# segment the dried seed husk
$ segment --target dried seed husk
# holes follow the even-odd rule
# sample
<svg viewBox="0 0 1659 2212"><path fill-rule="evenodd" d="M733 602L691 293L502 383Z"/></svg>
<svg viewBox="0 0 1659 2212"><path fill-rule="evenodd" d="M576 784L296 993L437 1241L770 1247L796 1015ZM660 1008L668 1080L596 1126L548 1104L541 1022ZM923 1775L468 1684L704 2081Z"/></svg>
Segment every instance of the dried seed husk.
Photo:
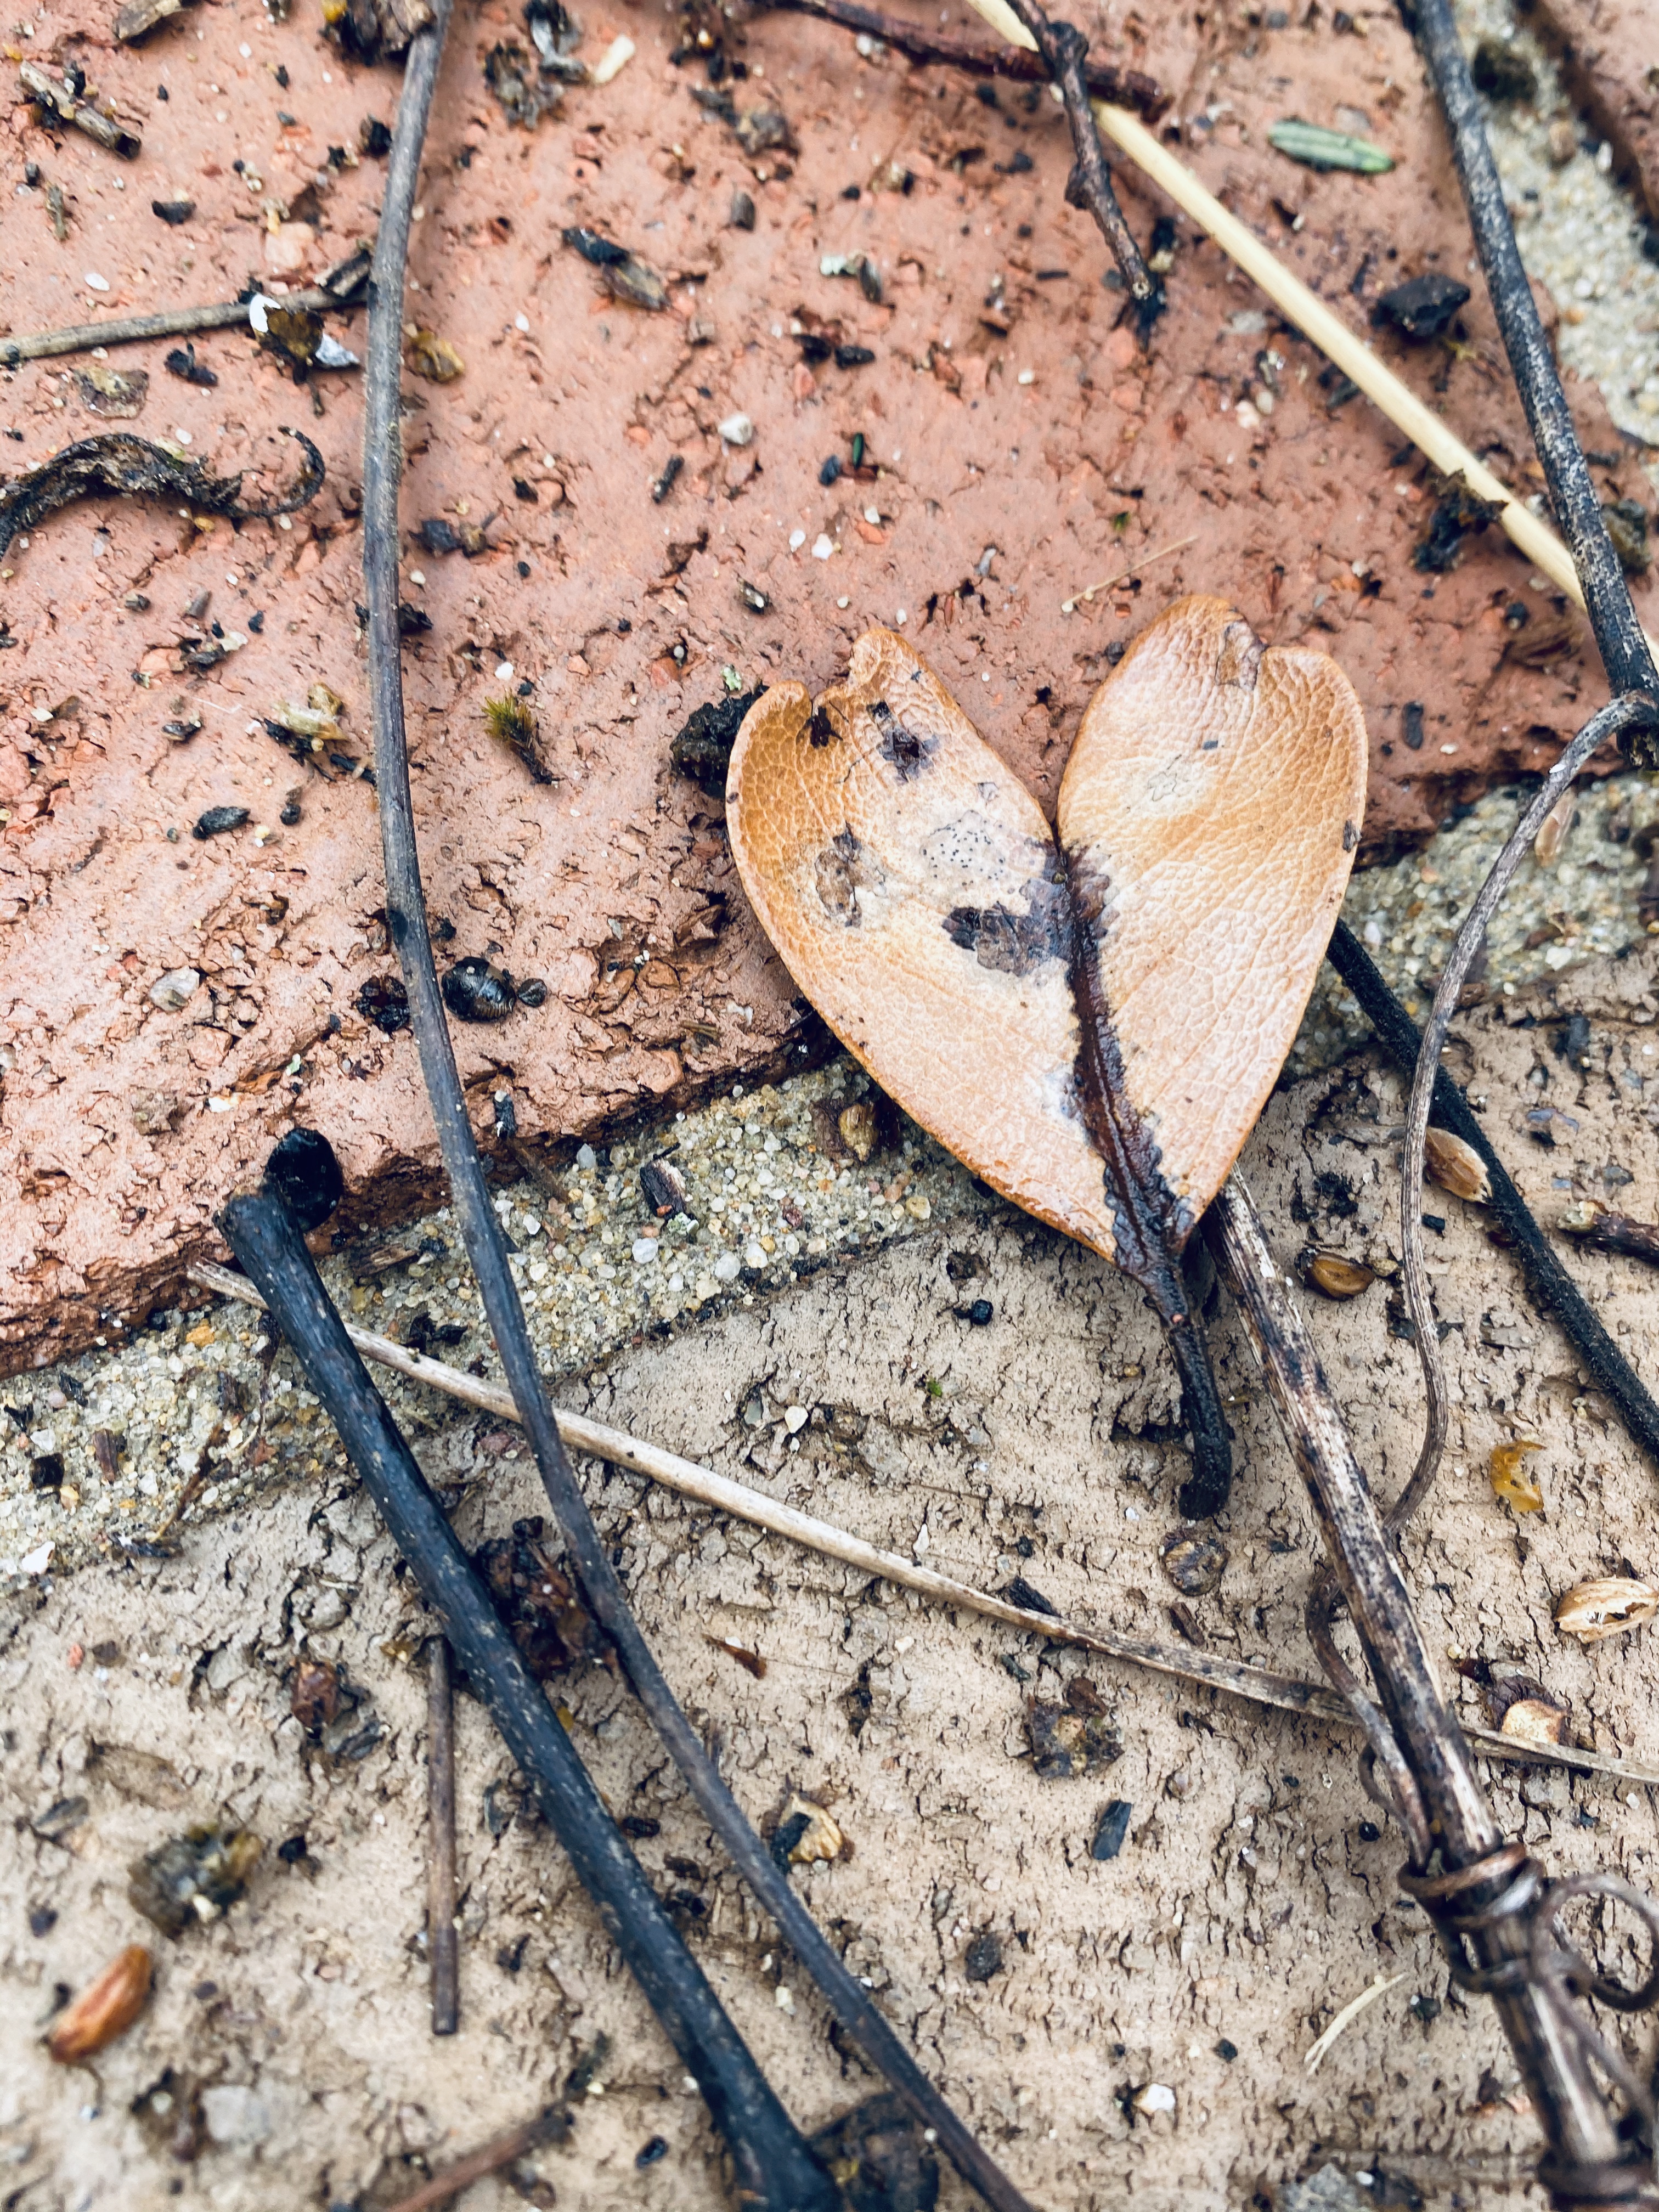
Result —
<svg viewBox="0 0 1659 2212"><path fill-rule="evenodd" d="M1522 1514L1541 1510L1545 1501L1540 1488L1524 1468L1525 1457L1542 1449L1537 1443L1519 1438L1493 1449L1489 1472L1492 1488L1498 1498Z"/></svg>
<svg viewBox="0 0 1659 2212"><path fill-rule="evenodd" d="M1375 1271L1364 1262L1333 1250L1310 1247L1303 1255L1301 1272L1305 1283L1333 1300L1346 1300L1359 1296L1376 1280Z"/></svg>
<svg viewBox="0 0 1659 2212"><path fill-rule="evenodd" d="M1559 856L1577 814L1578 795L1575 790L1568 789L1540 824L1534 841L1534 851L1536 860L1542 866L1553 866Z"/></svg>
<svg viewBox="0 0 1659 2212"><path fill-rule="evenodd" d="M1659 1588L1644 1580L1623 1577L1592 1578L1577 1585L1558 1601L1553 1613L1557 1628L1586 1644L1647 1625L1659 1611Z"/></svg>
<svg viewBox="0 0 1659 2212"><path fill-rule="evenodd" d="M788 1862L799 1864L835 1860L845 1849L845 1838L837 1823L820 1803L797 1795L792 1795L783 1815L785 1824L801 1818L805 1823L787 1851Z"/></svg>
<svg viewBox="0 0 1659 2212"><path fill-rule="evenodd" d="M1524 1697L1511 1703L1504 1713L1498 1732L1507 1738L1542 1747L1560 1744L1567 1716L1565 1710L1545 1700Z"/></svg>
<svg viewBox="0 0 1659 2212"><path fill-rule="evenodd" d="M408 364L412 372L434 383L446 384L459 378L464 374L465 364L456 349L429 329L419 328L409 343Z"/></svg>
<svg viewBox="0 0 1659 2212"><path fill-rule="evenodd" d="M96 1978L61 2013L46 2039L50 2057L63 2064L76 2064L102 2051L131 2027L144 2008L151 1990L154 1962L151 1953L141 1945L125 1948Z"/></svg>
<svg viewBox="0 0 1659 2212"><path fill-rule="evenodd" d="M1425 1133L1425 1166L1430 1177L1437 1186L1469 1202L1483 1203L1490 1200L1491 1188L1486 1164L1474 1147L1451 1132L1431 1126Z"/></svg>

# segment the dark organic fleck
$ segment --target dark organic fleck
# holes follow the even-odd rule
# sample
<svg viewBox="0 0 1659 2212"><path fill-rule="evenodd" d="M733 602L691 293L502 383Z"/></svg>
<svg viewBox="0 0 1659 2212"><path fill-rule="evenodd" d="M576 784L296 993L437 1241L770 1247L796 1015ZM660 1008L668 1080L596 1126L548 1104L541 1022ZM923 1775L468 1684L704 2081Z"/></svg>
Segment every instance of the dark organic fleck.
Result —
<svg viewBox="0 0 1659 2212"><path fill-rule="evenodd" d="M540 978L532 977L521 980L517 985L516 994L519 1003L526 1008L534 1009L544 1005L549 994L546 981Z"/></svg>
<svg viewBox="0 0 1659 2212"><path fill-rule="evenodd" d="M619 1823L625 1834L634 1840L647 1840L660 1833L660 1822L648 1816L627 1815Z"/></svg>
<svg viewBox="0 0 1659 2212"><path fill-rule="evenodd" d="M46 1936L57 1923L58 1915L55 1909L48 1906L38 1906L31 1909L27 1917L31 1936L38 1939Z"/></svg>
<svg viewBox="0 0 1659 2212"><path fill-rule="evenodd" d="M730 755L746 714L763 695L765 687L710 702L696 708L671 742L670 758L676 771L690 779L712 795L723 798Z"/></svg>
<svg viewBox="0 0 1659 2212"><path fill-rule="evenodd" d="M667 1160L657 1160L646 1163L638 1172L642 1197L653 1213L659 1218L665 1218L685 1209L686 1185L679 1170Z"/></svg>
<svg viewBox="0 0 1659 2212"><path fill-rule="evenodd" d="M981 1297L975 1300L963 1310L965 1317L971 1325L981 1328L988 1326L994 1317L994 1308L991 1300Z"/></svg>
<svg viewBox="0 0 1659 2212"><path fill-rule="evenodd" d="M1421 702L1407 702L1402 709L1402 732L1404 742L1409 750L1421 750L1425 740L1425 708Z"/></svg>
<svg viewBox="0 0 1659 2212"><path fill-rule="evenodd" d="M88 1802L85 1796L77 1795L58 1800L28 1823L33 1832L43 1840L58 1843L84 1823L89 1812Z"/></svg>
<svg viewBox="0 0 1659 2212"><path fill-rule="evenodd" d="M195 1826L131 1863L128 1896L131 1905L165 1934L175 1939L199 1922L214 1920L243 1895L247 1880L264 1850L262 1840L247 1829L232 1829L216 1824Z"/></svg>
<svg viewBox="0 0 1659 2212"><path fill-rule="evenodd" d="M1069 1686L1066 1706L1033 1698L1027 1703L1026 1723L1035 1771L1043 1779L1068 1778L1103 1770L1122 1755L1122 1741L1103 1712L1079 1710L1079 1679Z"/></svg>
<svg viewBox="0 0 1659 2212"><path fill-rule="evenodd" d="M187 222L194 214L196 204L189 198L178 198L168 200L152 200L152 213L169 226L179 227Z"/></svg>
<svg viewBox="0 0 1659 2212"><path fill-rule="evenodd" d="M356 995L356 1009L362 1017L389 1036L410 1026L411 1016L406 988L399 977L391 975L373 976L367 980Z"/></svg>
<svg viewBox="0 0 1659 2212"><path fill-rule="evenodd" d="M245 825L250 817L249 809L243 807L225 805L210 809L198 817L191 833L196 839L204 842L216 836L234 830Z"/></svg>
<svg viewBox="0 0 1659 2212"><path fill-rule="evenodd" d="M1636 500L1623 498L1602 507L1603 523L1623 568L1627 574L1644 574L1651 564L1649 517L1644 507Z"/></svg>
<svg viewBox="0 0 1659 2212"><path fill-rule="evenodd" d="M896 2094L887 2091L868 2098L811 2136L811 2149L839 2183L847 2212L935 2212L940 2179L936 2154L927 2135Z"/></svg>
<svg viewBox="0 0 1659 2212"><path fill-rule="evenodd" d="M610 289L621 300L654 311L667 307L668 290L661 277L634 253L589 228L574 227L564 229L562 234L565 243L600 270Z"/></svg>
<svg viewBox="0 0 1659 2212"><path fill-rule="evenodd" d="M670 456L660 475L653 483L651 495L653 503L662 504L667 498L684 467L684 456L677 452Z"/></svg>
<svg viewBox="0 0 1659 2212"><path fill-rule="evenodd" d="M787 1875L790 1866L792 1855L811 1826L811 1815L802 1812L796 1812L780 1822L770 1840L769 1850L775 1864Z"/></svg>
<svg viewBox="0 0 1659 2212"><path fill-rule="evenodd" d="M1000 903L990 909L957 908L945 915L942 926L953 943L975 953L980 967L1024 978L1050 961L1070 957L1071 914L1062 887L1037 880L1028 888L1028 913L1017 914Z"/></svg>
<svg viewBox="0 0 1659 2212"><path fill-rule="evenodd" d="M1057 1608L1024 1575L1015 1576L1004 1589L1002 1595L1008 1602L1024 1610L1054 1619L1059 1618Z"/></svg>
<svg viewBox="0 0 1659 2212"><path fill-rule="evenodd" d="M1445 483L1424 537L1413 553L1413 565L1422 573L1444 574L1458 565L1466 537L1486 528L1500 514L1499 507L1476 495L1461 478Z"/></svg>
<svg viewBox="0 0 1659 2212"><path fill-rule="evenodd" d="M855 1740L859 1740L874 1710L874 1702L870 1683L871 1664L866 1659L862 1664L854 1682L839 1700Z"/></svg>
<svg viewBox="0 0 1659 2212"><path fill-rule="evenodd" d="M540 1681L605 1653L605 1641L572 1581L556 1564L542 1540L544 1523L540 1516L515 1522L511 1537L488 1541L472 1557L532 1675Z"/></svg>
<svg viewBox="0 0 1659 2212"><path fill-rule="evenodd" d="M341 1707L341 1680L338 1668L331 1662L307 1658L297 1663L290 1689L290 1714L313 1741L319 1737L325 1725L334 1720Z"/></svg>
<svg viewBox="0 0 1659 2212"><path fill-rule="evenodd" d="M738 586L739 597L749 610L757 613L763 613L769 611L771 603L767 594L757 586L741 578Z"/></svg>
<svg viewBox="0 0 1659 2212"><path fill-rule="evenodd" d="M745 191L739 189L733 191L730 205L728 219L730 226L746 231L753 231L756 226L757 213L755 203L751 196Z"/></svg>
<svg viewBox="0 0 1659 2212"><path fill-rule="evenodd" d="M1228 2039L1223 2037L1213 2047L1215 2054L1225 2063L1231 2063L1237 2060L1238 2054L1237 2046Z"/></svg>
<svg viewBox="0 0 1659 2212"><path fill-rule="evenodd" d="M637 2169L643 2170L655 2164L667 2154L669 2148L666 2139L660 2136L653 2136L641 2148L635 2156L635 2163Z"/></svg>
<svg viewBox="0 0 1659 2212"><path fill-rule="evenodd" d="M814 888L825 911L848 928L859 927L860 920L859 890L879 887L884 880L884 871L849 827L843 827L818 854L814 869ZM843 1136L848 1135L845 1113L842 1117Z"/></svg>
<svg viewBox="0 0 1659 2212"><path fill-rule="evenodd" d="M515 988L511 975L483 957L469 957L458 961L442 977L441 988L446 1005L460 1019L476 1024L501 1021L510 1013L515 1000Z"/></svg>
<svg viewBox="0 0 1659 2212"><path fill-rule="evenodd" d="M1091 1857L1097 1862L1108 1862L1115 1858L1121 1850L1127 1837L1133 1808L1128 1801L1112 1800L1101 1814L1091 1847Z"/></svg>
<svg viewBox="0 0 1659 2212"><path fill-rule="evenodd" d="M1390 325L1413 338L1426 340L1440 337L1470 298L1470 289L1465 284L1438 271L1429 271L1391 289L1378 299L1371 314L1374 325Z"/></svg>
<svg viewBox="0 0 1659 2212"><path fill-rule="evenodd" d="M55 1452L36 1455L32 1460L30 1472L30 1487L36 1491L56 1491L61 1488L65 1478L66 1469L62 1455Z"/></svg>
<svg viewBox="0 0 1659 2212"><path fill-rule="evenodd" d="M836 366L845 370L869 365L875 361L876 356L872 349L858 344L847 343L836 346L834 356Z"/></svg>
<svg viewBox="0 0 1659 2212"><path fill-rule="evenodd" d="M1528 102L1536 98L1537 84L1534 70L1524 56L1503 40L1489 36L1479 41L1471 61L1471 76L1476 88L1492 100L1504 102Z"/></svg>
<svg viewBox="0 0 1659 2212"><path fill-rule="evenodd" d="M388 155L392 149L392 135L389 127L379 118L371 116L363 118L359 125L358 140L361 151L369 158L382 159Z"/></svg>
<svg viewBox="0 0 1659 2212"><path fill-rule="evenodd" d="M536 783L550 786L558 781L547 760L534 714L522 698L507 695L486 700L483 712L489 733L514 756Z"/></svg>
<svg viewBox="0 0 1659 2212"><path fill-rule="evenodd" d="M984 1984L1004 1969L1003 1947L1000 1937L992 1930L983 1930L971 1939L964 1954L964 1973L969 1983Z"/></svg>
<svg viewBox="0 0 1659 2212"><path fill-rule="evenodd" d="M264 1182L281 1200L305 1233L321 1225L337 1208L343 1194L343 1176L331 1143L319 1133L303 1127L289 1130L273 1149L265 1164Z"/></svg>
<svg viewBox="0 0 1659 2212"><path fill-rule="evenodd" d="M838 480L842 472L842 465L838 455L832 454L824 460L820 468L818 479L821 484L826 487L832 485Z"/></svg>
<svg viewBox="0 0 1659 2212"><path fill-rule="evenodd" d="M216 386L219 380L216 372L197 359L194 345L192 341L183 347L172 349L164 357L164 366L171 373L191 385L205 388Z"/></svg>
<svg viewBox="0 0 1659 2212"><path fill-rule="evenodd" d="M1176 1528L1167 1534L1160 1543L1160 1554L1166 1574L1177 1590L1188 1597L1210 1595L1218 1585L1230 1559L1226 1546L1218 1537Z"/></svg>
<svg viewBox="0 0 1659 2212"><path fill-rule="evenodd" d="M502 42L493 46L483 62L486 82L499 102L509 125L533 132L543 114L556 111L563 98L562 84L545 82L538 67L516 42Z"/></svg>
<svg viewBox="0 0 1659 2212"><path fill-rule="evenodd" d="M872 703L869 712L881 736L880 751L896 769L900 783L908 781L925 767L936 741L919 736L908 729L886 701L878 700Z"/></svg>
<svg viewBox="0 0 1659 2212"><path fill-rule="evenodd" d="M270 518L297 510L314 497L325 480L325 465L319 449L302 434L289 430L306 456L299 475L289 490L266 503L251 507L240 502L241 476L216 477L198 463L185 462L131 433L116 432L70 444L45 463L0 488L0 556L7 552L18 534L32 531L51 513L80 497L105 494L147 495L185 503L201 513L222 515L234 521ZM5 343L0 339L0 363L4 362Z"/></svg>

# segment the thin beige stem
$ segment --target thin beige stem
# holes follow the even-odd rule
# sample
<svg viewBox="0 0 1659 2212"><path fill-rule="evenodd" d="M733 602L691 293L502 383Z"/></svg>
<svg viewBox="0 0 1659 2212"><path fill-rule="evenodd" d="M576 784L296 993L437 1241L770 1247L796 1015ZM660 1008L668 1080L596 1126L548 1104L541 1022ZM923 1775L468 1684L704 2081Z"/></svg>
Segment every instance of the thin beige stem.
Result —
<svg viewBox="0 0 1659 2212"><path fill-rule="evenodd" d="M862 1572L870 1573L940 1603L996 1620L1013 1628L1295 1714L1346 1727L1358 1725L1343 1698L1322 1685L1209 1654L1193 1654L1088 1627L1071 1619L1030 1610L913 1562L664 1449L564 1410L555 1409L561 1435L571 1449L617 1466ZM362 1356L502 1420L520 1419L508 1390L410 1350L392 1339L347 1324L347 1334ZM1539 1760L1659 1787L1659 1770L1571 1747L1538 1748L1474 1726L1463 1734L1486 1754L1510 1760ZM204 1290L263 1309L264 1301L246 1276L208 1262L193 1262L187 1272Z"/></svg>

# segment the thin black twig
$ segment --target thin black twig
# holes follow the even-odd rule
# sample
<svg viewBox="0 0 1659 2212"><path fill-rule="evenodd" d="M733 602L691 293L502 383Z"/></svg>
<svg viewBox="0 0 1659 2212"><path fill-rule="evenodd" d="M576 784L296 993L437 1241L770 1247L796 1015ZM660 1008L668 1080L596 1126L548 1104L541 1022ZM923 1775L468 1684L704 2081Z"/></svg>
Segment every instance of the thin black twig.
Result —
<svg viewBox="0 0 1659 2212"><path fill-rule="evenodd" d="M1144 340L1165 305L1164 283L1148 269L1121 208L1091 104L1085 74L1086 40L1072 24L1054 21L1031 0L1010 0L1014 13L1037 42L1038 54L1050 78L1062 94L1074 149L1074 164L1065 191L1067 203L1092 214L1115 257L1128 289L1139 334Z"/></svg>
<svg viewBox="0 0 1659 2212"><path fill-rule="evenodd" d="M1051 82L1051 73L1040 54L1005 44L996 47L951 35L858 3L858 0L765 0L774 9L804 13L880 41L919 64L947 65L975 76L1039 84ZM1165 112L1171 97L1152 76L1113 64L1085 60L1083 66L1086 90L1091 98L1127 108L1152 121Z"/></svg>
<svg viewBox="0 0 1659 2212"><path fill-rule="evenodd" d="M1437 1073L1432 1103L1433 1119L1474 1147L1486 1167L1491 1188L1490 1206L1519 1258L1531 1297L1562 1328L1597 1387L1613 1402L1632 1438L1659 1466L1659 1407L1568 1274L1498 1158L1455 1082L1443 1067ZM1409 1077L1416 1070L1421 1039L1417 1025L1389 988L1361 941L1344 922L1338 921L1327 956L1354 995L1390 1059Z"/></svg>
<svg viewBox="0 0 1659 2212"><path fill-rule="evenodd" d="M1650 711L1640 725L1628 724L1622 742L1642 766L1659 766L1659 677L1611 540L1519 251L1449 0L1413 0L1417 38L1444 116L1474 238L1500 331L1545 476L1554 514L1573 556L1588 611L1611 686L1616 693L1646 693Z"/></svg>
<svg viewBox="0 0 1659 2212"><path fill-rule="evenodd" d="M457 1846L453 1695L447 1639L441 1636L434 1639L428 1652L428 1934L432 2033L438 2037L455 2034L459 2027L459 1933L456 1924L457 1892Z"/></svg>
<svg viewBox="0 0 1659 2212"><path fill-rule="evenodd" d="M369 683L380 798L388 925L409 994L418 1056L456 1213L509 1386L532 1445L549 1503L591 1608L613 1641L635 1692L722 1844L838 2021L925 2127L934 2129L939 2148L998 2212L1026 2212L1025 2200L945 2102L817 1925L742 1813L672 1693L640 1630L562 1444L503 1247L456 1066L428 931L408 764L397 616L401 357L406 256L427 121L450 2L439 0L434 25L412 40L388 168L372 277L366 351L362 533Z"/></svg>
<svg viewBox="0 0 1659 2212"><path fill-rule="evenodd" d="M270 1186L231 1198L218 1218L222 1232L255 1283L414 1575L468 1678L534 1790L538 1802L687 2070L695 2077L738 2166L739 2197L750 2191L768 2212L835 2212L839 2193L781 2106L638 1864L542 1688L535 1681L353 1346L283 1197Z"/></svg>

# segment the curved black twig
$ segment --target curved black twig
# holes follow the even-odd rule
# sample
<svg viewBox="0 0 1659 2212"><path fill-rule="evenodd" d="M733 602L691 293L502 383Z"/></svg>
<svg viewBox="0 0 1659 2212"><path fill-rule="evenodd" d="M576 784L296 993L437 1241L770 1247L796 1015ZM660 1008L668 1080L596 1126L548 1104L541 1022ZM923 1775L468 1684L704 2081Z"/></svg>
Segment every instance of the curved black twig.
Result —
<svg viewBox="0 0 1659 2212"><path fill-rule="evenodd" d="M1521 258L1468 67L1458 37L1449 0L1413 0L1415 33L1448 126L1452 151L1495 314L1548 488L1552 507L1574 558L1589 615L1613 690L1647 694L1653 716L1639 732L1627 731L1620 741L1642 766L1659 766L1659 677L1607 532L1555 363Z"/></svg>
<svg viewBox="0 0 1659 2212"><path fill-rule="evenodd" d="M1494 1151L1456 1083L1443 1067L1437 1073L1432 1101L1434 1118L1476 1150L1486 1169L1491 1188L1491 1208L1518 1255L1531 1297L1561 1327L1599 1389L1614 1403L1627 1430L1639 1448L1659 1466L1659 1407L1568 1274ZM1362 1007L1385 1051L1408 1078L1416 1071L1421 1034L1352 929L1339 921L1327 956Z"/></svg>
<svg viewBox="0 0 1659 2212"><path fill-rule="evenodd" d="M1086 40L1071 23L1052 21L1034 0L1009 0L1014 13L1036 41L1038 53L1051 80L1061 92L1073 143L1074 163L1065 192L1068 204L1093 215L1127 285L1139 334L1144 342L1166 304L1164 284L1147 267L1119 203L1092 108L1085 76Z"/></svg>
<svg viewBox="0 0 1659 2212"><path fill-rule="evenodd" d="M442 1625L447 1641L535 1792L537 1801L686 2069L694 2075L737 2165L739 2202L751 2195L770 2212L836 2212L840 2193L781 2106L632 1854L541 1687L535 1682L349 1338L281 1194L268 1186L229 1200L218 1222L336 1427L349 1457Z"/></svg>
<svg viewBox="0 0 1659 2212"><path fill-rule="evenodd" d="M434 24L412 40L387 173L371 283L366 354L362 533L369 680L380 808L388 924L410 998L417 1050L455 1211L513 1396L532 1444L547 1497L589 1604L614 1644L636 1695L720 1840L846 2031L921 2122L936 2131L939 2147L998 2212L1028 2212L1025 2200L946 2103L830 1945L743 1814L670 1689L639 1628L563 1449L507 1260L455 1063L427 926L410 783L397 617L401 354L406 254L425 131L451 0L438 0Z"/></svg>

